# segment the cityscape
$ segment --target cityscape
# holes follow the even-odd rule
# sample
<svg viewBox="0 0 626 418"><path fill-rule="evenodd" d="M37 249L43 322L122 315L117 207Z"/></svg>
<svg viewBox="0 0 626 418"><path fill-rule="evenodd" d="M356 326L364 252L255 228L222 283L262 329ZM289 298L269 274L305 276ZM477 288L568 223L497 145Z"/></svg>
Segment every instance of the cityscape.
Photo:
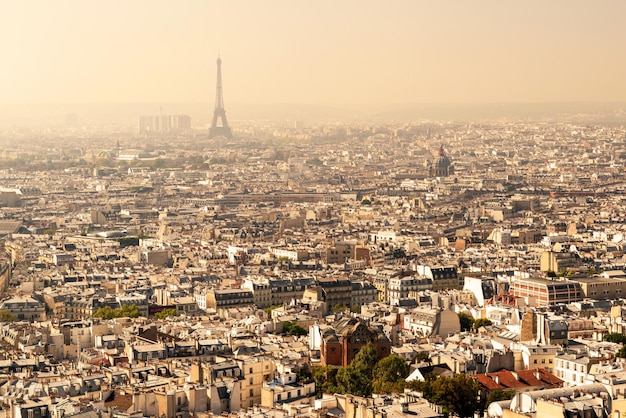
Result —
<svg viewBox="0 0 626 418"><path fill-rule="evenodd" d="M150 76L125 79L144 65L118 58L124 69L104 71L121 89L95 81L83 86L80 80L28 96L48 75L7 69L0 79L6 93L0 104L0 359L0 418L241 418L578 417L626 417L626 96L619 70L626 67L616 46L626 35L605 22L618 22L622 4L608 1L602 10L575 1L543 6L545 14L566 13L569 18L553 24L574 37L571 44L528 6L510 5L522 18L530 16L548 46L559 40L563 51L605 48L614 63L601 79L588 67L550 79L549 63L541 80L518 76L504 92L496 81L483 85L485 95L449 96L456 82L445 72L431 83L450 83L438 93L384 71L379 80L371 67L334 81L317 67L299 76L297 62L282 74L285 57L266 56L271 72L259 60L242 69L242 44L196 39L197 31L222 30L218 10L229 20L244 6L264 25L277 14L251 2L220 6L212 2L155 2L153 10L127 5L77 4L61 0L58 7L87 21L91 13L115 17L119 32L134 31L115 41L115 30L96 18L90 23L123 53L125 43L144 42L145 60L152 60L150 36L178 36L184 25L188 42L209 42L215 53L199 58L202 70L160 85ZM357 4L304 6L280 2L282 17L248 40L256 49L269 39L289 41L273 32L290 29L295 43L294 63L307 52L351 57L343 65L359 64L343 31L350 13L399 33L414 33L414 12L438 15L441 21L423 23L449 31L441 5L400 1L388 10L367 0L357 14ZM504 19L506 6L485 0L464 11L512 38L513 33L484 13ZM46 3L40 12L8 8L14 37L25 20L45 18ZM310 21L330 10L339 13L313 41ZM573 22L586 22L597 29L597 38L579 34ZM72 54L50 65L50 72L69 71ZM494 64L473 58L458 76ZM371 101L361 100L359 82L371 79ZM8 53L19 67L18 53L31 54L25 34L22 48ZM187 87L208 86L196 96L174 96ZM372 44L362 48L366 56L395 47ZM170 16L186 17L170 27L151 26ZM273 92L280 99L257 102L252 97ZM210 15L215 28L190 24ZM559 93L559 78L579 96ZM86 58L107 50L89 47L81 55ZM286 15L300 11L301 30ZM72 35L78 30L70 26L49 33ZM403 38L381 29L381 41ZM350 23L358 35L370 37L358 23ZM68 37L59 48L81 47ZM468 39L484 40L479 30L467 33ZM462 26L461 9L449 17ZM457 48L442 38L438 49ZM247 83L266 74L255 90ZM402 84L410 95L424 94L405 102ZM532 42L521 36L512 49ZM163 100L153 100L154 91L163 91ZM526 25L511 18L511 29ZM529 51L526 59L546 59ZM389 97L381 86L388 79ZM131 90L138 100L122 96Z"/></svg>

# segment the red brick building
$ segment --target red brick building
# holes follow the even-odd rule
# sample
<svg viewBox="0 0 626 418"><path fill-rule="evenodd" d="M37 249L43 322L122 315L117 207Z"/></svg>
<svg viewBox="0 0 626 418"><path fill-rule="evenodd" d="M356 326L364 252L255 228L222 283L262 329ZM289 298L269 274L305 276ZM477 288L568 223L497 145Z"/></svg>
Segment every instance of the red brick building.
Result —
<svg viewBox="0 0 626 418"><path fill-rule="evenodd" d="M322 336L320 350L322 365L345 366L349 365L361 348L371 342L375 348L379 358L387 357L391 351L391 341L380 328L373 326L369 326L367 322L354 318L346 318L338 321L331 327L323 331Z"/></svg>

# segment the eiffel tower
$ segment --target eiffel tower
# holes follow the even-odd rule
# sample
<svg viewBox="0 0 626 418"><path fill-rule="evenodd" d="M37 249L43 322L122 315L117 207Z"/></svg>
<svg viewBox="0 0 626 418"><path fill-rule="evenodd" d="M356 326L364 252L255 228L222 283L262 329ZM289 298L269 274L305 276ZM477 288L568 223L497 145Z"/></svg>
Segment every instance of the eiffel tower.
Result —
<svg viewBox="0 0 626 418"><path fill-rule="evenodd" d="M224 107L221 72L221 60L218 54L217 65L217 77L216 96L215 107L212 122L209 131L209 138L224 137L229 139L233 137L232 132L228 124Z"/></svg>

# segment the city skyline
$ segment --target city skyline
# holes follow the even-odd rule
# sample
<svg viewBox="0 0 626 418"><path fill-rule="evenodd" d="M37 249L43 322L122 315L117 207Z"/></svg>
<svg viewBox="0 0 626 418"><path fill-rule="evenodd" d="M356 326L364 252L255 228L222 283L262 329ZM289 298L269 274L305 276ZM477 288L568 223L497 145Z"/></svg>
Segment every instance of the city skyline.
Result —
<svg viewBox="0 0 626 418"><path fill-rule="evenodd" d="M583 1L528 2L506 5L496 1L482 1L470 4L399 1L390 5L375 2L315 3L272 2L271 6L245 1L226 3L191 1L182 3L137 1L130 4L61 1L52 3L37 2L37 9L18 3L5 4L0 19L0 46L7 63L0 71L0 103L206 103L215 95L214 59L220 53L224 61L224 82L227 86L228 105L297 103L328 106L388 106L422 103L481 103L626 102L626 86L619 81L626 68L626 59L620 52L626 33L619 20L626 8L622 2L610 1L591 7Z"/></svg>

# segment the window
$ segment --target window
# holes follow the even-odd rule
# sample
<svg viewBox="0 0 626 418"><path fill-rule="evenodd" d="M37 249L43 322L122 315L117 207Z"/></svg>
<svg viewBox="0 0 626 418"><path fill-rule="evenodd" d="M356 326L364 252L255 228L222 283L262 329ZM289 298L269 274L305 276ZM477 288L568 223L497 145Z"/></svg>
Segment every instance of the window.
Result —
<svg viewBox="0 0 626 418"><path fill-rule="evenodd" d="M249 392L249 396L251 397L255 396L254 395L253 389L250 389Z"/></svg>

